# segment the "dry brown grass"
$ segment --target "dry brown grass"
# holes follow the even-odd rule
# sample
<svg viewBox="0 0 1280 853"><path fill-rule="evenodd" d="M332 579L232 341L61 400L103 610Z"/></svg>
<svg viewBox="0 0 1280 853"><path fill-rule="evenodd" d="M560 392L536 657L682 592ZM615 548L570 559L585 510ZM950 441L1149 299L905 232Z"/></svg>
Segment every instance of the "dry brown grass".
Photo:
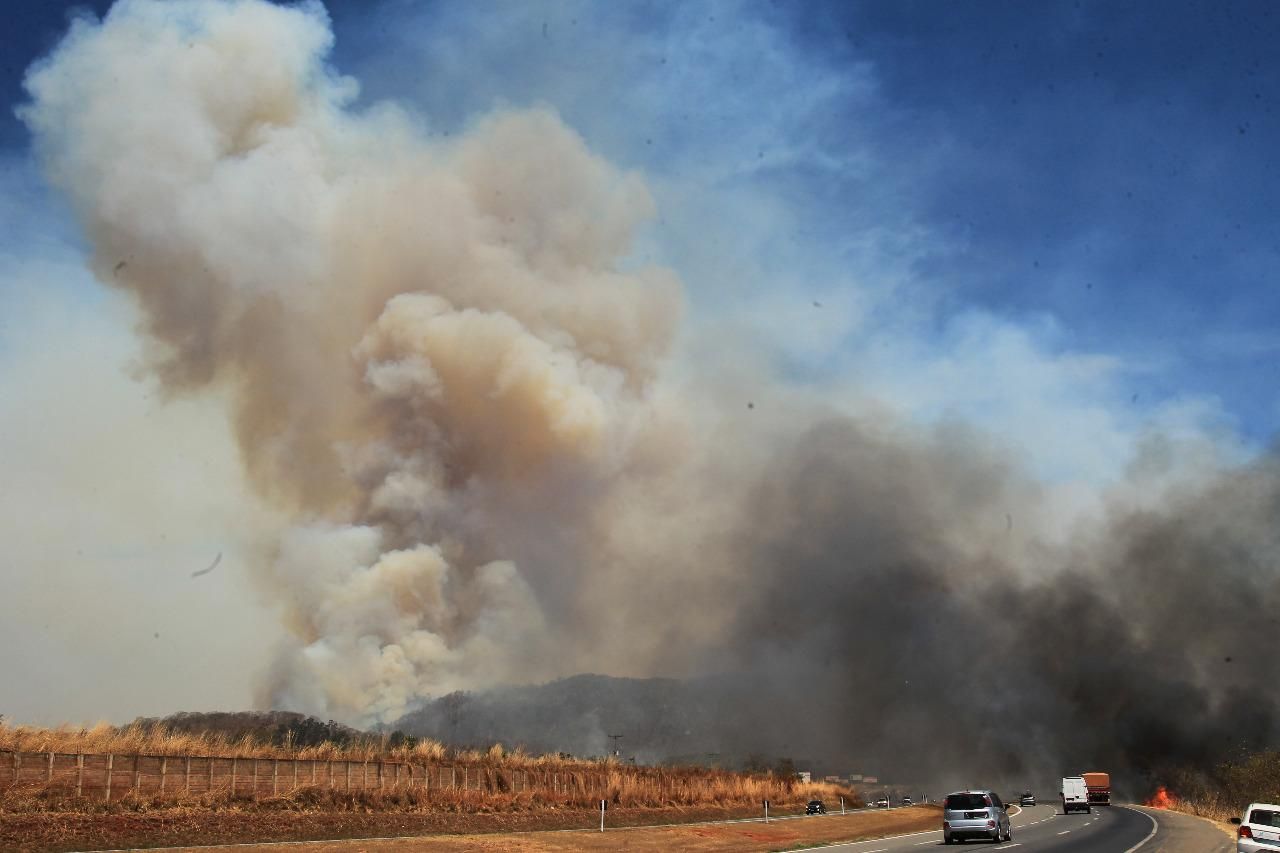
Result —
<svg viewBox="0 0 1280 853"><path fill-rule="evenodd" d="M827 783L802 783L773 776L694 767L636 767L612 759L592 760L530 755L520 749L509 750L498 743L485 750L454 750L430 739L392 747L388 738L372 737L342 745L329 743L297 749L269 744L247 736L235 740L212 734L176 732L159 726L113 726L101 724L88 727L63 726L51 729L0 724L0 751L91 755L192 757L408 763L446 773L454 767L461 782L465 768L474 787L463 791L453 785L350 792L305 784L277 796L212 790L193 795L119 792L109 804L88 796L76 797L66 784L25 782L5 786L0 776L0 812L27 813L34 811L146 811L158 809L216 809L239 808L324 811L437 811L478 813L590 808L602 797L621 807L657 808L754 805L766 799L782 807L820 798L833 802L842 794L852 803L851 794ZM513 771L527 772L518 783Z"/></svg>
<svg viewBox="0 0 1280 853"><path fill-rule="evenodd" d="M1280 751L1248 753L1236 760L1221 764L1209 770L1177 769L1163 773L1162 778L1173 801L1171 806L1174 810L1218 821L1225 821L1240 816L1249 802L1280 802Z"/></svg>
<svg viewBox="0 0 1280 853"><path fill-rule="evenodd" d="M600 767L610 762L584 759L565 759L559 756L530 756L521 749L509 750L498 743L486 750L457 750L430 739L416 739L412 745L392 746L390 735L372 735L343 744L331 742L298 748L287 745L275 745L249 735L234 739L215 733L192 733L173 730L162 725L140 725L114 726L104 722L89 726L62 725L54 728L5 724L0 720L0 751L106 754L140 754L160 756L208 756L271 759L374 761L385 760L425 763L453 762L458 764L497 766L515 769L562 767Z"/></svg>
<svg viewBox="0 0 1280 853"><path fill-rule="evenodd" d="M815 798L835 802L841 794L851 803L854 798L835 785L821 782L805 783L785 780L769 775L751 775L699 768L631 768L615 767L609 771L607 779L608 798L615 803L628 804L687 806L708 804L725 805L740 803L758 803L765 799L776 803L805 802Z"/></svg>

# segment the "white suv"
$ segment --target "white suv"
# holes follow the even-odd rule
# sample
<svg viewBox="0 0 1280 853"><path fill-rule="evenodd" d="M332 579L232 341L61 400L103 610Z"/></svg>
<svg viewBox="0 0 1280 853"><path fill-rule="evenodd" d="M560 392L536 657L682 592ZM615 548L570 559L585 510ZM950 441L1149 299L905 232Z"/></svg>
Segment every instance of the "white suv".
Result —
<svg viewBox="0 0 1280 853"><path fill-rule="evenodd" d="M1263 803L1255 803L1248 805L1242 818L1232 818L1231 822L1238 825L1236 853L1266 853L1270 851L1280 851L1280 805Z"/></svg>

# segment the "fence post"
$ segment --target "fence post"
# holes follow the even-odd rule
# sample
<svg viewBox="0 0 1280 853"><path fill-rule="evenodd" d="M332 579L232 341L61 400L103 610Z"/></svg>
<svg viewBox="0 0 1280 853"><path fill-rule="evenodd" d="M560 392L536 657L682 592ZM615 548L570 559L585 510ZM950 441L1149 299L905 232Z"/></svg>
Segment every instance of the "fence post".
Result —
<svg viewBox="0 0 1280 853"><path fill-rule="evenodd" d="M48 760L46 775L46 783L52 783L54 759L54 752L50 751L48 754Z"/></svg>
<svg viewBox="0 0 1280 853"><path fill-rule="evenodd" d="M256 801L257 797L258 779L259 759L255 757L252 764L253 772L253 779L252 798Z"/></svg>
<svg viewBox="0 0 1280 853"><path fill-rule="evenodd" d="M215 782L215 759L209 756L208 761L208 774L209 778L208 785L208 793L212 795Z"/></svg>
<svg viewBox="0 0 1280 853"><path fill-rule="evenodd" d="M13 782L18 783L19 779L21 763L20 753L16 748L13 754Z"/></svg>
<svg viewBox="0 0 1280 853"><path fill-rule="evenodd" d="M159 790L162 795L165 791L167 768L167 756L163 756L161 761L160 782Z"/></svg>
<svg viewBox="0 0 1280 853"><path fill-rule="evenodd" d="M105 792L104 801L109 802L111 794L114 754L108 754L107 759L106 771Z"/></svg>
<svg viewBox="0 0 1280 853"><path fill-rule="evenodd" d="M77 773L76 794L77 798L82 797L83 791L84 753L77 753Z"/></svg>
<svg viewBox="0 0 1280 853"><path fill-rule="evenodd" d="M131 789L141 794L139 762L141 758L137 753L133 757L133 776Z"/></svg>
<svg viewBox="0 0 1280 853"><path fill-rule="evenodd" d="M293 786L292 784L293 791L296 791L298 787L298 759L295 757L292 762L293 766Z"/></svg>
<svg viewBox="0 0 1280 853"><path fill-rule="evenodd" d="M236 793L236 781L238 765L238 757L232 757L230 787L231 797L234 798Z"/></svg>
<svg viewBox="0 0 1280 853"><path fill-rule="evenodd" d="M311 783L314 787L316 780L316 761L312 759L309 763L311 767Z"/></svg>
<svg viewBox="0 0 1280 853"><path fill-rule="evenodd" d="M278 791L278 759L274 758L272 760L272 797L276 796Z"/></svg>
<svg viewBox="0 0 1280 853"><path fill-rule="evenodd" d="M184 782L184 796L189 795L190 791L191 763L191 756L189 755L185 757Z"/></svg>

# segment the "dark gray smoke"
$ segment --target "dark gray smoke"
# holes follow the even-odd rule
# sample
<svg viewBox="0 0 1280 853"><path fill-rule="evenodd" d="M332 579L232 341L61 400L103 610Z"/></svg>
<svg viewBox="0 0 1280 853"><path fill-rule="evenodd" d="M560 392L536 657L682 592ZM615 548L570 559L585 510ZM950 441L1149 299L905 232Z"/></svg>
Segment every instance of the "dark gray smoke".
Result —
<svg viewBox="0 0 1280 853"><path fill-rule="evenodd" d="M1066 547L1045 547L1033 565L1012 563L982 530L997 518L1008 528L1034 506L1034 491L979 438L953 428L916 441L877 433L846 420L815 425L778 457L748 502L738 550L750 593L725 650L743 667L785 731L819 731L829 750L849 756L855 765L894 769L894 774L922 780L970 770L1008 778L1043 778L1097 766L1136 778L1171 763L1208 764L1277 741L1276 647L1280 638L1280 570L1276 522L1280 522L1280 480L1274 455L1172 493L1158 509L1112 507L1105 524L1073 531Z"/></svg>

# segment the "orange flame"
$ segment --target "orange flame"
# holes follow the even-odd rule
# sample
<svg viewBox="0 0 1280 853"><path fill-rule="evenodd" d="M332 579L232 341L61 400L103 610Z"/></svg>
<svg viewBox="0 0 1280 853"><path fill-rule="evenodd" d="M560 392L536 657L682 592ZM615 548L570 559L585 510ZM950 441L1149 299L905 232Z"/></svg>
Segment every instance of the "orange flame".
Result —
<svg viewBox="0 0 1280 853"><path fill-rule="evenodd" d="M1163 809L1167 809L1173 807L1176 801L1175 797L1171 795L1165 786L1161 785L1154 794L1146 801L1145 805L1156 808Z"/></svg>

